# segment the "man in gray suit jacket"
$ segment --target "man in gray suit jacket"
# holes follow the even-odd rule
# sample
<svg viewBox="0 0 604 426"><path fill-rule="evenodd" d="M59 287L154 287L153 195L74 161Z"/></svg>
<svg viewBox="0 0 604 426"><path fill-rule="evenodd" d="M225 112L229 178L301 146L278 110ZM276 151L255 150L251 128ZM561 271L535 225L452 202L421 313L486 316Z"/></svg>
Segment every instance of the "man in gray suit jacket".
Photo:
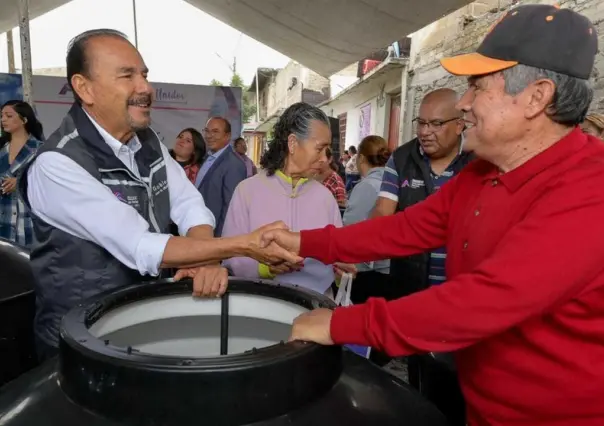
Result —
<svg viewBox="0 0 604 426"><path fill-rule="evenodd" d="M209 119L203 131L208 151L207 155L195 181L195 185L203 197L206 205L213 213L216 220L215 237L220 237L226 215L232 195L237 185L248 176L245 165L230 145L231 135L231 126L228 120L222 117L214 117Z"/></svg>

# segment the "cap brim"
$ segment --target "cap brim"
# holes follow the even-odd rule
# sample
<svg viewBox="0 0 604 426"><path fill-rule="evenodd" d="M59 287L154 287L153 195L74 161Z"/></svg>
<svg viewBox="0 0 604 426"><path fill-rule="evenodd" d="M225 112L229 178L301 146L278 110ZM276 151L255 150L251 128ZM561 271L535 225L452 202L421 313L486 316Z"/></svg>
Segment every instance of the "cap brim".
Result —
<svg viewBox="0 0 604 426"><path fill-rule="evenodd" d="M518 62L512 61L506 61L487 57L478 53L471 53L448 58L444 58L440 60L442 67L453 75L464 76L485 75L503 70L518 65Z"/></svg>

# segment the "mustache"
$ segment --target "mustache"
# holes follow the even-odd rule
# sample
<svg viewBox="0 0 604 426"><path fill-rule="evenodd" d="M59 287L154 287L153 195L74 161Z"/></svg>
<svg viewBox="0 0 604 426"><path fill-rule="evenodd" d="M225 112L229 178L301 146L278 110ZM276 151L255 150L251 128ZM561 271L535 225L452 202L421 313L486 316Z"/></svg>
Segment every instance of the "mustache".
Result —
<svg viewBox="0 0 604 426"><path fill-rule="evenodd" d="M147 95L142 95L128 100L128 106L133 106L143 104L149 104L149 106L152 102L152 98L150 94L145 94Z"/></svg>

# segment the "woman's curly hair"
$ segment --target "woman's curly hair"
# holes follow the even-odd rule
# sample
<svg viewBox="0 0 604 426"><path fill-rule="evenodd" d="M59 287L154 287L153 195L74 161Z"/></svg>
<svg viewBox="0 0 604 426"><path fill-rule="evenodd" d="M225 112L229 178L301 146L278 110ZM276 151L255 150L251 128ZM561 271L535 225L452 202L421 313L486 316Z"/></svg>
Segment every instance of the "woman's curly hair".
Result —
<svg viewBox="0 0 604 426"><path fill-rule="evenodd" d="M288 147L288 138L292 133L301 141L309 137L311 123L314 119L320 121L330 126L329 120L326 114L320 109L307 103L300 102L292 105L285 110L275 125L273 131L273 140L269 143L267 151L264 153L260 161L260 165L266 172L268 176L272 175L278 170L282 169L289 154Z"/></svg>

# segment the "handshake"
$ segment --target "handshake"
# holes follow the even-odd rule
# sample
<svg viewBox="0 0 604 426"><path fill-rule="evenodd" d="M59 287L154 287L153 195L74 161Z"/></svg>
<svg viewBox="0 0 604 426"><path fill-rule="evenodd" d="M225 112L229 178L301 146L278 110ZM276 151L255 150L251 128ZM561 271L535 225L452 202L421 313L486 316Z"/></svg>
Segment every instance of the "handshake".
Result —
<svg viewBox="0 0 604 426"><path fill-rule="evenodd" d="M304 259L299 256L300 244L300 237L299 233L290 232L285 223L279 221L264 226L248 234L224 239L230 241L229 244L238 256L250 257L268 266L272 274L283 273L301 269ZM178 270L174 277L175 282L187 277L193 279L193 296L200 297L219 297L226 291L228 283L228 271L220 265L210 265L199 267L182 268Z"/></svg>
<svg viewBox="0 0 604 426"><path fill-rule="evenodd" d="M246 239L246 256L254 259L261 263L268 265L272 269L277 271L284 270L294 270L300 268L304 259L299 256L300 248L300 233L291 232L285 223L279 221L264 226L242 237Z"/></svg>

